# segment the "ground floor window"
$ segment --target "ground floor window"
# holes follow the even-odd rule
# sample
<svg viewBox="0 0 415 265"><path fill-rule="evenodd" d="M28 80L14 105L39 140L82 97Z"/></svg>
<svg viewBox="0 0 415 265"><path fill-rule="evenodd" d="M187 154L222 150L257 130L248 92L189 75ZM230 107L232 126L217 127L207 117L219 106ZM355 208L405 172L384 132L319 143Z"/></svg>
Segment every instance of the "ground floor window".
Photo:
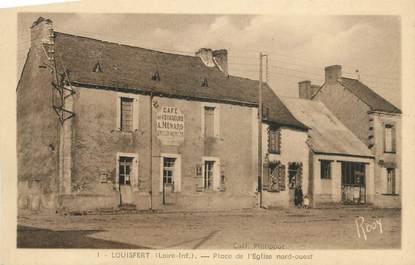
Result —
<svg viewBox="0 0 415 265"><path fill-rule="evenodd" d="M395 168L388 168L386 169L387 173L387 194L396 194L396 181Z"/></svg>
<svg viewBox="0 0 415 265"><path fill-rule="evenodd" d="M263 183L262 187L264 191L265 190L273 192L277 192L285 190L286 181L285 180L285 165L282 165L280 161L270 161L265 163L264 162L263 173Z"/></svg>
<svg viewBox="0 0 415 265"><path fill-rule="evenodd" d="M118 176L119 184L124 185L130 185L131 183L131 177L132 169L133 157L121 156L119 158L119 166L118 164L119 170L119 174Z"/></svg>
<svg viewBox="0 0 415 265"><path fill-rule="evenodd" d="M168 157L164 157L163 160L163 184L173 184L174 182L174 172L175 158Z"/></svg>
<svg viewBox="0 0 415 265"><path fill-rule="evenodd" d="M204 164L204 189L207 190L212 190L213 188L214 167L214 165L215 161L205 161Z"/></svg>

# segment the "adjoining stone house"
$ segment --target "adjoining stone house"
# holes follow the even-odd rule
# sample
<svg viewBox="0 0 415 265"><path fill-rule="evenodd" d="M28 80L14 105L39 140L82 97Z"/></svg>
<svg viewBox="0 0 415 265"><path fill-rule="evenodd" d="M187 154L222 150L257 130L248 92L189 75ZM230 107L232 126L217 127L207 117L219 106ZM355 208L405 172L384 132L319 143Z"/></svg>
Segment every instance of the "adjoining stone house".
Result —
<svg viewBox="0 0 415 265"><path fill-rule="evenodd" d="M313 86L310 82L303 82L300 92L300 97L309 98L323 102L328 109L352 132L370 149L375 158L375 195L374 204L381 207L401 207L401 199L400 195L401 189L401 110L376 93L371 89L358 80L342 77L342 67L339 65L325 67L325 83L320 87Z"/></svg>
<svg viewBox="0 0 415 265"><path fill-rule="evenodd" d="M56 32L51 20L40 18L31 26L31 47L17 89L18 209L56 209L83 210L124 206L140 209L159 209L170 207L181 209L232 208L256 207L258 202L258 120L258 81L232 76L227 73L227 50L200 49L195 56L171 54ZM281 138L272 137L272 142L281 140L284 153L284 140L301 134L287 149L298 149L293 144L299 141L302 154L307 126L296 120L266 83L264 89L264 127L271 125L273 129L283 128ZM304 157L294 157L285 161L300 161L305 167L308 163ZM285 175L281 174L280 185L286 184Z"/></svg>
<svg viewBox="0 0 415 265"><path fill-rule="evenodd" d="M297 119L309 127L307 145L308 143L307 155L309 155L309 174L308 189L304 193L309 195L312 205L316 207L338 204L373 204L375 195L374 162L374 157L368 148L325 107L323 103L306 99L292 98L281 98L284 104L294 116Z"/></svg>

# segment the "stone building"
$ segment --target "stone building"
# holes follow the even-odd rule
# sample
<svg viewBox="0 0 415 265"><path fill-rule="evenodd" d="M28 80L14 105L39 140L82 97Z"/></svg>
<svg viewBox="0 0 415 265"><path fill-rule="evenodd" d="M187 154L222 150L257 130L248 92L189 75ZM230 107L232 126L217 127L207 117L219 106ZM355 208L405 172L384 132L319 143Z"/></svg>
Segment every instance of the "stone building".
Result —
<svg viewBox="0 0 415 265"><path fill-rule="evenodd" d="M375 158L375 195L374 204L381 207L401 207L401 201L400 195L401 189L401 110L399 109L358 80L342 77L342 67L339 65L325 67L325 83L320 87L312 86L309 81L303 82L300 91L300 96L323 102L328 109L352 132L370 149Z"/></svg>
<svg viewBox="0 0 415 265"><path fill-rule="evenodd" d="M186 209L220 209L256 207L258 202L258 120L258 81L228 75L227 50L201 49L193 56L166 53L57 32L53 31L53 22L47 19L39 18L31 27L31 45L17 89L18 204L20 209L47 209L86 210L104 208L128 207L138 209L161 209L165 208ZM269 87L264 83L264 124L283 129L281 138L301 142L305 140L304 132L308 128L293 116ZM305 168L308 163L305 159L287 158L282 163L299 161ZM284 176L280 185L287 182Z"/></svg>
<svg viewBox="0 0 415 265"><path fill-rule="evenodd" d="M314 207L343 204L373 204L375 195L374 161L374 157L367 146L362 142L320 102L306 99L292 98L282 98L282 100L294 117L309 127L307 143L308 147L307 152L309 164L308 170L309 181L305 193L308 194Z"/></svg>

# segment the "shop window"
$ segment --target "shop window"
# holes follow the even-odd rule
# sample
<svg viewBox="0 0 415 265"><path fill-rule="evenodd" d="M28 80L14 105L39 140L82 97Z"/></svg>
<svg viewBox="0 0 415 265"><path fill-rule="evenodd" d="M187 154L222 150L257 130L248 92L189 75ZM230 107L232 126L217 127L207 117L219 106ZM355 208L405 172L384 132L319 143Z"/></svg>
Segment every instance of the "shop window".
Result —
<svg viewBox="0 0 415 265"><path fill-rule="evenodd" d="M271 153L280 153L280 143L281 133L280 129L270 127L268 130L268 152Z"/></svg>
<svg viewBox="0 0 415 265"><path fill-rule="evenodd" d="M342 185L345 186L364 186L365 184L365 164L361 163L351 162L342 162Z"/></svg>
<svg viewBox="0 0 415 265"><path fill-rule="evenodd" d="M384 152L387 153L392 153L396 152L396 137L395 126L392 124L386 124L384 127Z"/></svg>
<svg viewBox="0 0 415 265"><path fill-rule="evenodd" d="M333 161L327 160L320 160L320 167L321 179L331 179L331 162Z"/></svg>

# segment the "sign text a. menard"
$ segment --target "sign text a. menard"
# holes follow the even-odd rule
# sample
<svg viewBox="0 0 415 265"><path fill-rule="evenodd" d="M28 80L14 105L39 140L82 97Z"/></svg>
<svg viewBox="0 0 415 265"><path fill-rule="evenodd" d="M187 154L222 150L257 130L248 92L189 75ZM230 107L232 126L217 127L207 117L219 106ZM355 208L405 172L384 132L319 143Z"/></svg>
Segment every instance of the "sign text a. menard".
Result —
<svg viewBox="0 0 415 265"><path fill-rule="evenodd" d="M156 125L157 137L161 139L170 140L177 140L179 141L184 139L184 116L177 107L167 106L163 106L157 113L156 121L157 123Z"/></svg>

